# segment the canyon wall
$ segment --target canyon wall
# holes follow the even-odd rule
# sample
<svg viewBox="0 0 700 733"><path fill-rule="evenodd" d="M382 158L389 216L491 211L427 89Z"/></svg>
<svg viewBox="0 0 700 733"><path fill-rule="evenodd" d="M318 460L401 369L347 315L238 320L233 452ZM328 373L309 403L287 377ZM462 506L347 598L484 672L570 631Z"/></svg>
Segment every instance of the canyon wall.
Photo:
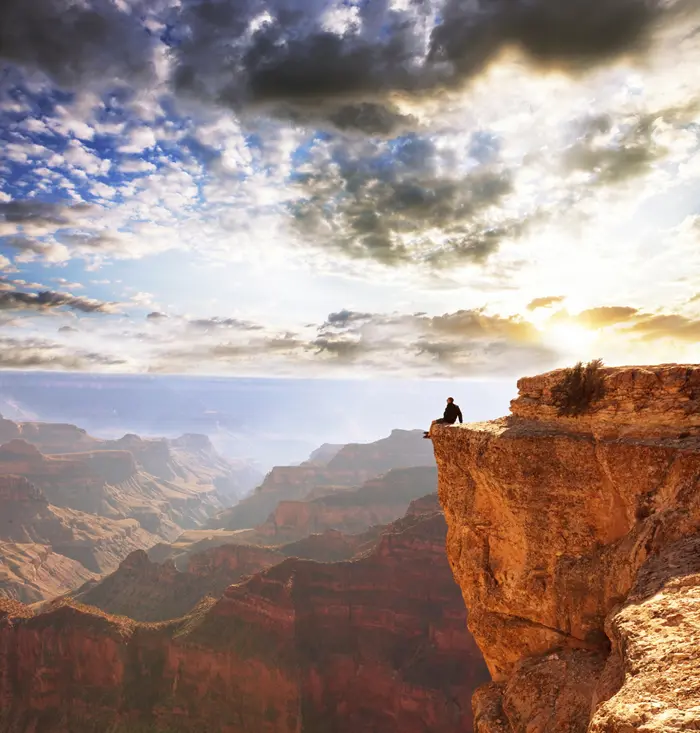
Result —
<svg viewBox="0 0 700 733"><path fill-rule="evenodd" d="M336 450L337 446L323 446L313 454L309 461L298 466L275 467L266 477L256 491L233 507L217 515L208 524L213 528L238 529L253 528L265 522L280 502L305 500L334 493L346 489L359 487L367 481L382 475L393 469L435 465L430 444L423 440L421 431L393 430L389 437L367 444L348 444ZM328 458L328 462L323 462L322 456Z"/></svg>
<svg viewBox="0 0 700 733"><path fill-rule="evenodd" d="M697 552L700 545L700 366L665 366L603 369L605 395L579 417L561 416L556 405L556 388L563 378L562 371L522 380L510 417L488 423L436 428L433 441L439 474L439 495L448 524L447 553L470 613L469 624L494 679L473 697L477 733L598 733L667 732L700 729L700 645L700 563Z"/></svg>
<svg viewBox="0 0 700 733"><path fill-rule="evenodd" d="M219 600L206 599L186 618L163 624L143 624L67 601L31 618L19 604L0 606L0 733L86 733L108 730L112 733L196 733L328 733L427 733L471 733L471 692L489 676L466 624L466 611L444 554L446 524L429 500L386 529L374 550L353 561L326 564L291 558L228 588Z"/></svg>
<svg viewBox="0 0 700 733"><path fill-rule="evenodd" d="M412 501L435 490L437 475L434 465L389 470L385 475L370 480L358 489L338 491L306 501L281 501L265 522L256 528L255 539L266 544L276 544L298 541L309 535L324 532L331 529L350 534L360 533L372 526L386 524L403 515Z"/></svg>

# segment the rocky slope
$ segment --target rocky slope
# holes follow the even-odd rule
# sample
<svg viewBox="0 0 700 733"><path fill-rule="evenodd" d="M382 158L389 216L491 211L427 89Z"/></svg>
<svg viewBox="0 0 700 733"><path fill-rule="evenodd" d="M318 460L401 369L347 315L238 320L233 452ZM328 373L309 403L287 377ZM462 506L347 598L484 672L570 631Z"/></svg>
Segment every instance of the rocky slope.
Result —
<svg viewBox="0 0 700 733"><path fill-rule="evenodd" d="M151 547L157 539L146 531L133 519L113 520L51 505L43 492L22 476L0 476L0 542L3 546L4 580L0 579L0 595L8 595L30 602L55 595L81 584L97 573L111 572L131 551ZM23 578L27 580L27 586L23 591L19 581Z"/></svg>
<svg viewBox="0 0 700 733"><path fill-rule="evenodd" d="M33 445L23 440L14 440L0 446L0 475L22 475L44 492L53 505L111 518L134 518L146 529L167 539L174 538L183 528L196 526L206 521L221 505L212 484L201 485L194 480L171 481L147 472L135 458L131 450L99 450L81 453L54 455L44 455Z"/></svg>
<svg viewBox="0 0 700 733"><path fill-rule="evenodd" d="M119 453L129 453L136 469L153 477L185 487L202 491L216 491L225 504L231 504L259 484L263 476L248 462L243 460L229 461L218 454L207 435L187 434L175 439L155 438L143 438L130 433L115 441L95 438L79 427L70 424L31 422L15 422L0 418L0 445L15 440L21 440L34 446L44 455L70 455L112 452Z"/></svg>
<svg viewBox="0 0 700 733"><path fill-rule="evenodd" d="M111 614L123 615L139 621L160 621L179 618L190 612L207 595L219 597L226 588L246 576L251 575L282 561L285 555L270 549L240 545L225 545L192 555L187 570L178 570L171 559L160 563L152 562L144 551L136 551L128 556L114 573L102 579L89 582L69 595L79 603L93 606Z"/></svg>
<svg viewBox="0 0 700 733"><path fill-rule="evenodd" d="M275 544L298 541L310 535L332 530L337 530L347 534L358 534L372 526L386 524L402 516L406 511L411 501L434 491L437 479L437 470L433 466L393 469L380 477L368 481L359 489L334 492L308 501L281 501L265 523L256 528L255 538L268 544Z"/></svg>
<svg viewBox="0 0 700 733"><path fill-rule="evenodd" d="M465 622L466 611L444 555L445 523L439 511L400 520L386 531L375 550L354 561L326 564L290 558L238 585L230 586L219 601L204 601L185 619L158 625L142 624L70 603L28 619L22 607L13 606L0 613L0 732L40 730L44 733L92 733L97 730L158 732L283 733L355 733L359 730L377 733L468 733L472 730L469 700L472 690L488 676Z"/></svg>
<svg viewBox="0 0 700 733"><path fill-rule="evenodd" d="M324 446L312 455L311 460L299 466L275 467L251 496L213 518L209 525L214 528L237 529L253 528L264 522L281 501L306 499L328 494L338 490L358 487L368 480L384 474L393 469L420 466L435 466L430 444L422 439L422 431L394 430L389 437L367 444L348 444L336 451L336 446ZM324 464L324 458L331 458Z"/></svg>
<svg viewBox="0 0 700 733"><path fill-rule="evenodd" d="M30 604L67 593L79 584L96 579L96 575L88 570L79 562L53 551L52 546L33 543L13 543L0 541L0 598L10 598Z"/></svg>
<svg viewBox="0 0 700 733"><path fill-rule="evenodd" d="M439 473L439 493L449 527L447 543L448 556L470 612L469 624L495 680L473 697L478 733L585 733L675 732L700 728L700 666L697 652L700 639L700 565L697 551L700 546L700 366L665 366L603 369L605 396L579 417L560 417L553 392L564 376L560 371L520 381L511 416L495 422L437 429L433 440Z"/></svg>

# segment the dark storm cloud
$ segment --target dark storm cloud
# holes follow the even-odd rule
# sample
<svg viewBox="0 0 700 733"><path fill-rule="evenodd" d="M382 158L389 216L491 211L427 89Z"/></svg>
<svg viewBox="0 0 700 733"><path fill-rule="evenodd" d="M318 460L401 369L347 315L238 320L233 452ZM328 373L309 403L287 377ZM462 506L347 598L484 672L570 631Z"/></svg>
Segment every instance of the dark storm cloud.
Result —
<svg viewBox="0 0 700 733"><path fill-rule="evenodd" d="M12 292L0 292L0 310L29 310L46 311L62 307L87 313L114 313L114 305L101 301L69 294L50 291L43 291L38 293Z"/></svg>
<svg viewBox="0 0 700 733"><path fill-rule="evenodd" d="M73 0L3 0L0 4L0 59L46 73L62 86L73 88L94 81L110 84L117 80L133 83L147 80L152 72L153 40L140 22L138 8L132 12L119 10L117 4L108 0L88 0L84 3Z"/></svg>
<svg viewBox="0 0 700 733"><path fill-rule="evenodd" d="M498 205L512 190L511 173L496 166L481 166L461 176L443 172L445 162L431 140L412 137L392 147L389 158L381 149L350 156L339 146L326 151L326 157L315 160L298 174L296 179L298 197L290 207L294 227L304 241L324 241L324 246L355 259L368 259L387 265L425 263L437 267L465 262L483 263L498 248L502 240L517 235L521 223L492 225L488 216L489 209Z"/></svg>
<svg viewBox="0 0 700 733"><path fill-rule="evenodd" d="M645 48L653 31L669 12L662 0L498 0L469 3L462 0L415 0L400 10L381 0L350 5L321 0L185 0L181 3L137 0L119 5L109 0L5 0L0 5L0 59L45 72L65 87L77 88L94 83L110 87L116 80L142 86L155 78L154 57L160 38L144 29L143 17L157 18L167 29L167 42L173 65L172 85L175 92L239 110L266 108L271 114L301 122L320 122L373 135L391 135L415 121L398 110L395 99L405 95L422 96L460 86L481 72L505 47L519 47L536 66L578 71ZM355 12L354 19L342 29L328 24L328 11ZM689 0L681 0L682 6L691 7Z"/></svg>
<svg viewBox="0 0 700 733"><path fill-rule="evenodd" d="M417 0L399 11L384 0L356 4L357 16L343 31L334 32L323 24L330 2L272 2L207 0L185 3L180 19L184 40L174 50L177 66L175 85L181 92L207 98L241 109L261 104L278 114L291 117L324 117L339 126L379 134L388 134L403 122L387 100L392 93L422 95L461 85L479 73L507 46L519 47L536 66L579 71L644 49L656 25L665 17L662 0L494 0L487 3Z"/></svg>
<svg viewBox="0 0 700 733"><path fill-rule="evenodd" d="M547 296L545 297L535 298L527 305L527 309L531 311L535 310L539 308L544 308L561 302L565 300L565 296Z"/></svg>

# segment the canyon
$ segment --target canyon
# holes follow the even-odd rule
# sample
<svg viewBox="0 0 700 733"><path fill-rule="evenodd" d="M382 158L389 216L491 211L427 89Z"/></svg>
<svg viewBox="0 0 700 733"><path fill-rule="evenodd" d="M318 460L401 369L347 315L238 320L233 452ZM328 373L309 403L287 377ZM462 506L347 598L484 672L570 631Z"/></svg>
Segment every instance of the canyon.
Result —
<svg viewBox="0 0 700 733"><path fill-rule="evenodd" d="M149 549L160 542L174 540L188 527L198 527L223 506L237 499L237 493L254 476L246 465L231 463L217 454L206 436L184 435L176 439L144 439L129 434L118 440L96 439L78 427L64 424L0 421L0 594L29 603L55 597L113 570L132 551Z"/></svg>
<svg viewBox="0 0 700 733"><path fill-rule="evenodd" d="M673 732L700 728L700 706L698 646L700 639L700 564L697 553L700 543L700 366L664 365L655 367L601 368L604 395L576 417L562 414L557 402L557 389L565 375L560 371L521 380L509 417L491 422L436 429L433 440L439 475L439 494L448 525L447 554L469 610L469 624L493 678L473 699L476 733L586 733Z"/></svg>
<svg viewBox="0 0 700 733"><path fill-rule="evenodd" d="M353 560L327 564L291 557L226 588L219 599L205 597L184 617L158 624L142 623L67 599L49 605L37 615L15 602L0 601L0 732L40 730L49 733L109 731L220 731L224 733L319 733L330 730L348 733L359 730L408 733L472 731L469 699L474 688L488 679L488 672L466 624L466 610L444 554L446 523L433 497L417 503L401 519L385 527L374 547ZM210 573L213 556L189 559L192 573ZM131 568L146 567L147 557L134 553Z"/></svg>
<svg viewBox="0 0 700 733"><path fill-rule="evenodd" d="M341 447L326 445L314 452L308 461L298 466L274 467L254 493L241 501L235 506L220 513L209 522L209 526L234 530L252 528L264 523L280 502L312 499L346 489L353 489L394 469L428 466L434 467L435 463L431 446L422 439L422 432L418 430L395 430L386 438L366 444L349 444Z"/></svg>
<svg viewBox="0 0 700 733"><path fill-rule="evenodd" d="M171 537L152 534L150 544L108 554L108 561L125 552L107 575L96 554L78 571L71 565L84 537L71 536L72 555L29 527L77 528L76 509L53 505L42 481L61 475L60 461L82 460L86 476L113 476L129 468L164 481L193 482L194 471L177 473L178 450L198 456L198 476L211 488L220 470L215 458L205 471L207 444L189 436L178 446L139 449L132 435L113 443L107 459L82 436L79 452L41 454L25 433L11 436L0 450L7 465L32 465L31 479L0 471L0 502L12 507L13 522L1 525L4 547L0 578L13 597L0 600L0 733L91 733L109 728L110 733L195 733L312 733L368 731L376 733L668 733L700 729L700 491L700 365L600 368L601 393L574 416L561 409L563 370L521 379L508 416L488 422L434 427L432 442L423 440L419 431L394 431L390 437L369 445L323 446L302 465L274 468L250 497ZM149 532L132 517L100 517L116 543L130 521L134 531ZM66 589L65 577L81 573L79 589ZM43 444L59 451L61 442L44 434Z"/></svg>

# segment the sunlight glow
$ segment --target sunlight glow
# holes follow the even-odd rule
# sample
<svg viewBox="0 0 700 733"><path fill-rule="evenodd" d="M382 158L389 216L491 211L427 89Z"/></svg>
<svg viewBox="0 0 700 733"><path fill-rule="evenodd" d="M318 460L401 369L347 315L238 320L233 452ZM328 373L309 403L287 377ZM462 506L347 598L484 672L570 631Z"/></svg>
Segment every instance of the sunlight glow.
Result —
<svg viewBox="0 0 700 733"><path fill-rule="evenodd" d="M547 326L545 333L545 339L547 343L562 353L579 359L589 358L592 346L598 341L599 336L599 332L587 329L577 324L571 323L565 323Z"/></svg>

